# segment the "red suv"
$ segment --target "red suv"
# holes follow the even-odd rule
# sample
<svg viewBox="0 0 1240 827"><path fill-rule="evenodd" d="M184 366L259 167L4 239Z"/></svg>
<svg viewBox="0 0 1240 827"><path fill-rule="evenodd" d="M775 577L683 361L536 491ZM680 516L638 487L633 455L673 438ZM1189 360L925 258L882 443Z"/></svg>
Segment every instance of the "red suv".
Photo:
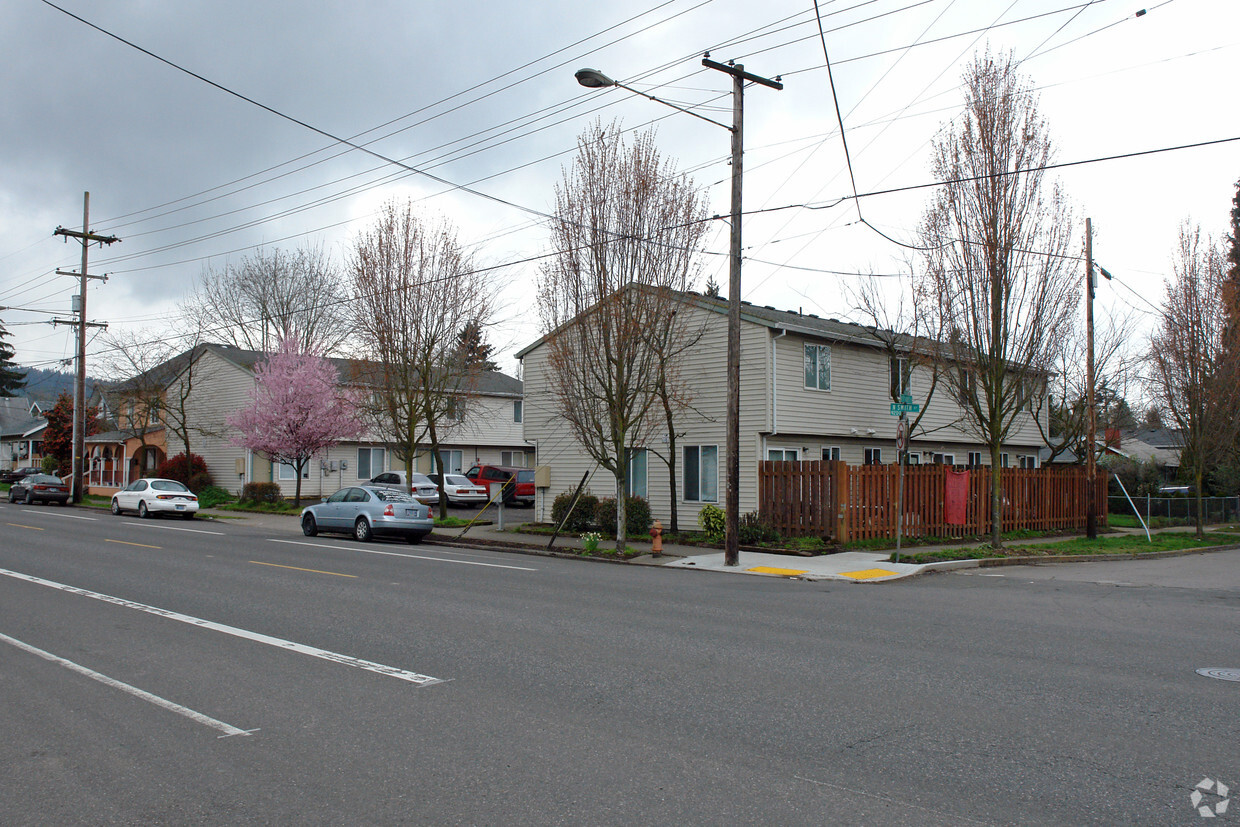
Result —
<svg viewBox="0 0 1240 827"><path fill-rule="evenodd" d="M491 483L504 483L503 502L507 505L519 504L533 507L535 499L534 469L495 465L477 465L470 468L464 475L474 483L487 487L489 492Z"/></svg>

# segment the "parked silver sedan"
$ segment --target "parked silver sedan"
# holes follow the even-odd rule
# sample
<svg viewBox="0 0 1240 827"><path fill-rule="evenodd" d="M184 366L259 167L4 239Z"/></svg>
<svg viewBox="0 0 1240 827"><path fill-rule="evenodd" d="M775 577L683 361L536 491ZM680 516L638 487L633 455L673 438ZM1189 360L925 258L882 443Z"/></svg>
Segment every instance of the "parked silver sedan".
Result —
<svg viewBox="0 0 1240 827"><path fill-rule="evenodd" d="M364 543L376 536L403 536L410 544L417 544L432 531L434 524L428 507L409 494L397 489L366 485L343 488L321 502L303 509L301 519L302 532L307 536L314 536L320 532L345 533Z"/></svg>

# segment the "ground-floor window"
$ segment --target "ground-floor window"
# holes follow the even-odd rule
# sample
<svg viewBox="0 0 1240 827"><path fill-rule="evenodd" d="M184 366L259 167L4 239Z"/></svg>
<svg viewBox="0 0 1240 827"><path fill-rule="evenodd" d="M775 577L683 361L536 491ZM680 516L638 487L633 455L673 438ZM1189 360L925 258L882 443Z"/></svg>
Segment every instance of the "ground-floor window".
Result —
<svg viewBox="0 0 1240 827"><path fill-rule="evenodd" d="M356 472L358 480L368 480L385 470L385 448L358 448Z"/></svg>
<svg viewBox="0 0 1240 827"><path fill-rule="evenodd" d="M1018 455L1019 468L1036 469L1038 466L1038 457L1035 455Z"/></svg>
<svg viewBox="0 0 1240 827"><path fill-rule="evenodd" d="M718 447L714 445L701 445L699 446L684 446L683 451L683 494L685 502L718 502Z"/></svg>
<svg viewBox="0 0 1240 827"><path fill-rule="evenodd" d="M968 464L973 467L977 467L982 465L982 456L981 452L968 452Z"/></svg>
<svg viewBox="0 0 1240 827"><path fill-rule="evenodd" d="M798 453L797 449L768 449L768 460L773 461L798 461Z"/></svg>
<svg viewBox="0 0 1240 827"><path fill-rule="evenodd" d="M648 454L647 450L643 448L627 449L628 458L627 463L625 488L627 496L638 496L644 498L648 498L647 468Z"/></svg>
<svg viewBox="0 0 1240 827"><path fill-rule="evenodd" d="M439 473L442 468L444 473L457 474L462 473L463 451L459 450L444 450L439 452L439 457L438 461L433 461L432 473Z"/></svg>
<svg viewBox="0 0 1240 827"><path fill-rule="evenodd" d="M864 465L878 465L882 464L882 448L864 448Z"/></svg>
<svg viewBox="0 0 1240 827"><path fill-rule="evenodd" d="M921 455L918 453L908 452L905 456L905 465L921 465Z"/></svg>
<svg viewBox="0 0 1240 827"><path fill-rule="evenodd" d="M525 452L521 451L502 451L500 464L503 465L517 467L525 467Z"/></svg>
<svg viewBox="0 0 1240 827"><path fill-rule="evenodd" d="M821 449L821 457L823 460L838 461L841 459L841 448L838 446L832 446L830 447L825 447Z"/></svg>
<svg viewBox="0 0 1240 827"><path fill-rule="evenodd" d="M289 463L280 463L278 471L278 480L296 480L296 470L294 465ZM309 479L310 461L307 461L303 467L302 478Z"/></svg>
<svg viewBox="0 0 1240 827"><path fill-rule="evenodd" d="M1009 467L1009 453L1000 453L1000 465L1003 469Z"/></svg>
<svg viewBox="0 0 1240 827"><path fill-rule="evenodd" d="M954 455L952 454L935 453L933 457L935 463L945 465L954 465Z"/></svg>

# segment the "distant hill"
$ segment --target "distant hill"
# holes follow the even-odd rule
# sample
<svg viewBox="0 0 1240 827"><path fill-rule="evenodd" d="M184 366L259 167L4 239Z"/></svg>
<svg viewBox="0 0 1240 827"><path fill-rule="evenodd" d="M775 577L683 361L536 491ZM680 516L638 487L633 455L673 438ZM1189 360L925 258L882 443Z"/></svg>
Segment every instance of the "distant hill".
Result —
<svg viewBox="0 0 1240 827"><path fill-rule="evenodd" d="M18 368L26 372L26 386L17 394L31 397L37 400L54 400L63 392L72 395L75 378L74 373L41 368ZM88 391L101 382L88 376L86 380Z"/></svg>

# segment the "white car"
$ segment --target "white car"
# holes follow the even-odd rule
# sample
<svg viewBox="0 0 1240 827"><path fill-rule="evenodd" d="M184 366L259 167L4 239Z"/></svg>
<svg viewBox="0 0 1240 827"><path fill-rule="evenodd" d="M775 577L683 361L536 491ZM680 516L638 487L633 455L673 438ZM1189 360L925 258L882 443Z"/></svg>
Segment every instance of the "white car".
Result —
<svg viewBox="0 0 1240 827"><path fill-rule="evenodd" d="M155 478L141 478L114 494L111 503L111 512L116 516L127 510L135 512L141 517L146 518L155 513L168 513L178 515L185 519L192 519L199 508L198 498L182 483L174 480Z"/></svg>
<svg viewBox="0 0 1240 827"><path fill-rule="evenodd" d="M408 484L406 480L406 475L404 471L389 471L377 475L361 485L373 487L395 488L410 494L420 502L427 505L437 505L439 501L438 486L425 475L420 473L413 473Z"/></svg>
<svg viewBox="0 0 1240 827"><path fill-rule="evenodd" d="M449 506L478 506L485 505L489 499L489 494L485 486L478 484L459 474L446 474L443 480L445 493ZM438 474L428 475L432 482L438 483Z"/></svg>

